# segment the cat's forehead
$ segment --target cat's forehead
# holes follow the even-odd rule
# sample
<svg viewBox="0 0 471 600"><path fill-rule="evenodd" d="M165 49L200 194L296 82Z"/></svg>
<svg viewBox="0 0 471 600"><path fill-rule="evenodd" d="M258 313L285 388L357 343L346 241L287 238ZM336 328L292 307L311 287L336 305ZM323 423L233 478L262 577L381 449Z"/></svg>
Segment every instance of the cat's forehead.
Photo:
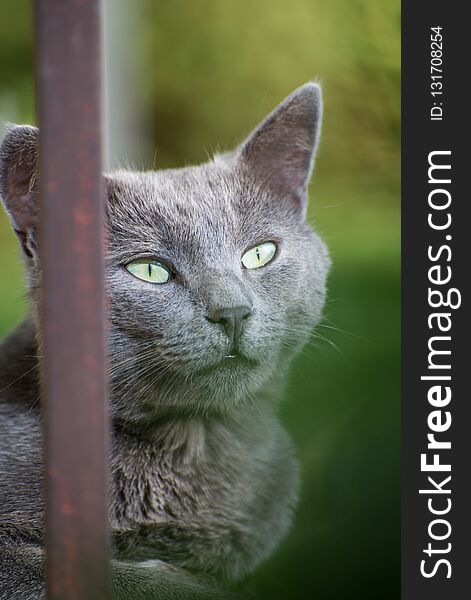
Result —
<svg viewBox="0 0 471 600"><path fill-rule="evenodd" d="M146 232L174 238L202 237L208 242L233 238L238 235L246 237L256 236L257 230L270 229L272 222L280 222L268 197L258 186L240 173L212 164L202 166L142 173L132 172L119 172L107 178L108 188L108 201L111 224L119 228L127 225L131 234L138 228L139 234Z"/></svg>
<svg viewBox="0 0 471 600"><path fill-rule="evenodd" d="M216 219L224 216L227 220L234 211L237 198L240 194L240 186L238 180L229 173L225 173L217 170L203 167L191 167L187 168L144 172L119 172L109 177L110 202L116 201L122 209L130 211L134 210L145 213L159 214L167 219L178 213L180 219L186 215L194 219L204 215L211 215Z"/></svg>

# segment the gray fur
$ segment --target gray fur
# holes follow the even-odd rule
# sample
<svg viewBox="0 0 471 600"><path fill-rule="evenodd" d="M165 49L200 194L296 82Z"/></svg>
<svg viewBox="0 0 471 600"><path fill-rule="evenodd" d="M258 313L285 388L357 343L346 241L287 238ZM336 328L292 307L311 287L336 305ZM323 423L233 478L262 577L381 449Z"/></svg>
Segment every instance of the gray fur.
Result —
<svg viewBox="0 0 471 600"><path fill-rule="evenodd" d="M329 261L324 244L305 222L308 184L319 132L322 104L318 85L309 83L295 91L235 151L199 166L155 172L119 172L105 176L108 249L106 270L110 305L110 378L113 425L111 468L110 520L113 537L113 577L115 598L224 598L216 582L235 582L254 570L271 553L288 530L297 498L298 474L291 441L275 416L288 366L321 316ZM19 126L8 130L0 152L0 186L5 206L21 242L27 262L34 315L3 342L0 351L0 600L18 598L36 600L43 598L43 506L41 496L41 457L36 312L40 274L37 243L37 129ZM245 305L253 311L245 323L239 346L245 362L224 359L231 351L231 342L221 326L206 318L212 311ZM157 257L171 266L175 276L165 285L153 285L134 278L123 268L130 259L143 255ZM268 239L278 244L277 256L270 264L255 270L244 270L240 259L245 250Z"/></svg>

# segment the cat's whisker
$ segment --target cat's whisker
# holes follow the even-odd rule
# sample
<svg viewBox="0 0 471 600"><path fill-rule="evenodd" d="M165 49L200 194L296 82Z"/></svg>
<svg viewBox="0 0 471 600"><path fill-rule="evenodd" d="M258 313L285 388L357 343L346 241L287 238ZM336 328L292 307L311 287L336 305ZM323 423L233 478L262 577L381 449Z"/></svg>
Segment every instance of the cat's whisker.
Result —
<svg viewBox="0 0 471 600"><path fill-rule="evenodd" d="M40 392L35 400L28 409L27 414L31 414L31 413L35 407L39 404L43 396Z"/></svg>
<svg viewBox="0 0 471 600"><path fill-rule="evenodd" d="M335 351L339 353L340 356L344 357L344 354L337 344L328 338L316 331L312 331L311 337L318 339L330 345Z"/></svg>
<svg viewBox="0 0 471 600"><path fill-rule="evenodd" d="M356 339L360 341L367 342L366 338L364 338L346 330L339 328L339 327L321 323L316 326L332 330L336 332L341 333Z"/></svg>
<svg viewBox="0 0 471 600"><path fill-rule="evenodd" d="M118 371L120 375L124 369L125 370L127 366L131 366L135 370L139 370L141 367L143 361L149 358L156 359L157 356L160 359L166 356L160 351L158 351L153 347L144 352L141 352L135 355L128 356L123 360L119 362L114 362L109 370L109 375L113 375ZM159 366L152 362L144 368L148 366L153 369Z"/></svg>
<svg viewBox="0 0 471 600"><path fill-rule="evenodd" d="M130 387L135 389L143 378L147 378L150 374L149 381L143 386L133 395L134 406L138 406L140 400L145 397L149 390L153 388L171 368L178 364L178 362L175 358L172 362L161 365L149 364L143 369L134 370L124 381L120 381L120 388L128 388ZM175 377L175 373L170 381L171 382L166 382L168 386Z"/></svg>
<svg viewBox="0 0 471 600"><path fill-rule="evenodd" d="M40 365L36 364L29 369L21 375L1 389L0 388L0 393L2 393L13 386L20 381L39 366Z"/></svg>

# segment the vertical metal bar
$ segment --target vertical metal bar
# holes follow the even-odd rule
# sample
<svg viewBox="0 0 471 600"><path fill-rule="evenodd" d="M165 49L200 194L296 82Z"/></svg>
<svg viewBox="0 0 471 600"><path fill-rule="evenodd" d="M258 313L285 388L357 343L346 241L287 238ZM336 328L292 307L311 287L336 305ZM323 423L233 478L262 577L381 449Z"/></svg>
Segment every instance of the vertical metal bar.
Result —
<svg viewBox="0 0 471 600"><path fill-rule="evenodd" d="M56 600L105 600L108 596L108 536L107 531L106 460L107 444L104 323L102 204L101 109L101 29L99 0L36 0L37 73L40 135L40 165L42 292L42 334L45 447L47 464L46 493L47 522L46 529L48 598Z"/></svg>

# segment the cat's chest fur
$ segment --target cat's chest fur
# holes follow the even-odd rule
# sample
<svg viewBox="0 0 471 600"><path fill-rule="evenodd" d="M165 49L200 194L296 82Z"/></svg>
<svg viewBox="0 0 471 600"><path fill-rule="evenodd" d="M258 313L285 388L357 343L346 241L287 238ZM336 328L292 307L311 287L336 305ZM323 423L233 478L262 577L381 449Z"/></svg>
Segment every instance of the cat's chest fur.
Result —
<svg viewBox="0 0 471 600"><path fill-rule="evenodd" d="M134 560L164 559L177 565L219 576L237 578L250 571L271 552L289 526L297 492L297 470L288 436L273 417L258 417L242 422L175 421L164 424L150 440L119 434L115 437L112 462L111 517L116 554Z"/></svg>

